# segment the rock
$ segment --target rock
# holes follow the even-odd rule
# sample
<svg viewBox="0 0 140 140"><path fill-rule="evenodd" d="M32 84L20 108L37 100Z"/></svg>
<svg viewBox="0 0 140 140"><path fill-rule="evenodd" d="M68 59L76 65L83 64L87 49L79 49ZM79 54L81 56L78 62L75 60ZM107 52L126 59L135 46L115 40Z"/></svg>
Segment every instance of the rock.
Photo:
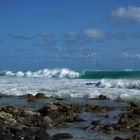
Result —
<svg viewBox="0 0 140 140"><path fill-rule="evenodd" d="M92 120L91 125L88 129L91 129L95 131L99 131L103 129L104 125L99 122L101 121L93 121Z"/></svg>
<svg viewBox="0 0 140 140"><path fill-rule="evenodd" d="M137 104L133 102L131 102L130 105L131 108L135 108L138 107L138 104Z"/></svg>
<svg viewBox="0 0 140 140"><path fill-rule="evenodd" d="M131 128L132 131L135 131L140 132L140 123L137 124L132 127Z"/></svg>
<svg viewBox="0 0 140 140"><path fill-rule="evenodd" d="M0 140L14 140L14 137L10 134L1 134L0 132Z"/></svg>
<svg viewBox="0 0 140 140"><path fill-rule="evenodd" d="M56 97L56 100L60 100L61 101L66 100L64 98Z"/></svg>
<svg viewBox="0 0 140 140"><path fill-rule="evenodd" d="M36 101L36 97L31 94L27 94L24 96L28 99L26 100L30 102L35 102Z"/></svg>
<svg viewBox="0 0 140 140"><path fill-rule="evenodd" d="M46 117L43 117L42 122L42 127L48 128L52 127L52 123L53 123L52 119L48 116L44 116Z"/></svg>
<svg viewBox="0 0 140 140"><path fill-rule="evenodd" d="M100 124L100 121L93 121L92 120L91 125L96 125Z"/></svg>
<svg viewBox="0 0 140 140"><path fill-rule="evenodd" d="M49 135L46 131L45 129L41 129L37 132L37 136L36 134L35 140L50 140L50 136Z"/></svg>
<svg viewBox="0 0 140 140"><path fill-rule="evenodd" d="M77 116L74 116L76 117L72 117L74 118L74 122L83 122L87 121Z"/></svg>
<svg viewBox="0 0 140 140"><path fill-rule="evenodd" d="M132 139L126 138L122 138L117 136L113 139L116 140L130 140Z"/></svg>
<svg viewBox="0 0 140 140"><path fill-rule="evenodd" d="M46 98L44 93L38 93L35 95L36 99L45 99Z"/></svg>
<svg viewBox="0 0 140 140"><path fill-rule="evenodd" d="M105 125L103 129L106 131L104 132L111 133L112 133L113 130L114 132L114 129L112 125Z"/></svg>
<svg viewBox="0 0 140 140"><path fill-rule="evenodd" d="M13 96L8 95L0 94L0 98L9 98Z"/></svg>
<svg viewBox="0 0 140 140"><path fill-rule="evenodd" d="M134 114L139 115L140 115L140 107L138 107L134 109L133 112Z"/></svg>
<svg viewBox="0 0 140 140"><path fill-rule="evenodd" d="M1 111L0 114L0 119L4 120L6 124L11 124L12 123L13 124L17 122L13 116L12 115L12 114L7 113L3 111Z"/></svg>
<svg viewBox="0 0 140 140"><path fill-rule="evenodd" d="M104 112L102 113L107 112L108 112L112 110L113 108L114 107L103 106L99 106L95 105L97 106L90 105L86 105L85 108L86 111L89 112Z"/></svg>
<svg viewBox="0 0 140 140"><path fill-rule="evenodd" d="M72 139L74 137L69 133L60 133L52 136L52 140L56 140L65 139Z"/></svg>
<svg viewBox="0 0 140 140"><path fill-rule="evenodd" d="M108 98L104 95L100 95L94 98L91 98L91 100L109 100L109 98Z"/></svg>
<svg viewBox="0 0 140 140"><path fill-rule="evenodd" d="M100 100L107 100L108 98L104 95L99 95L98 98Z"/></svg>
<svg viewBox="0 0 140 140"><path fill-rule="evenodd" d="M140 136L137 136L135 135L129 138L125 138L119 137L118 136L113 139L116 140L140 140Z"/></svg>
<svg viewBox="0 0 140 140"><path fill-rule="evenodd" d="M1 111L3 111L9 113L13 115L17 115L18 111L17 107L13 105L9 106L7 106L1 107Z"/></svg>

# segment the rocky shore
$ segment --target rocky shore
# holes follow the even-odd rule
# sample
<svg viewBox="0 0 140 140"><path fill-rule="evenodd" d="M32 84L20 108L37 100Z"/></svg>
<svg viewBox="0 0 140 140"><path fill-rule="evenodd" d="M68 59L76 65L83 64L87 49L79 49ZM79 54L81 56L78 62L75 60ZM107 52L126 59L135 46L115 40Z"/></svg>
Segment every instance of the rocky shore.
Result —
<svg viewBox="0 0 140 140"><path fill-rule="evenodd" d="M113 140L140 140L140 106L134 103L127 103L127 106L121 106L119 107L106 105L94 105L86 103L87 104L74 103L76 104L62 102L66 99L57 99L59 102L47 103L41 108L35 111L33 111L28 108L23 107L21 108L14 105L10 105L0 106L0 140L52 140L75 139L72 133L62 132L64 133L59 133L52 135L49 134L48 130L55 128L67 128L72 127L71 123L72 125L78 123L77 128L85 131L89 131L92 133L99 133L101 132L107 135L113 135ZM23 98L30 102L34 102L38 100L47 99L42 93L39 93L34 96L29 94L18 98ZM96 102L94 101L102 102L102 99L109 103L109 99L102 95L96 98L91 100L91 102ZM90 122L86 117L81 117L83 113L85 113L93 115ZM129 134L125 136L116 135L115 132L119 132ZM113 113L119 108L120 112L118 113ZM97 140L99 139L93 136L93 140ZM1 98L10 98L9 96L5 97L1 96ZM96 116L96 119L93 117Z"/></svg>

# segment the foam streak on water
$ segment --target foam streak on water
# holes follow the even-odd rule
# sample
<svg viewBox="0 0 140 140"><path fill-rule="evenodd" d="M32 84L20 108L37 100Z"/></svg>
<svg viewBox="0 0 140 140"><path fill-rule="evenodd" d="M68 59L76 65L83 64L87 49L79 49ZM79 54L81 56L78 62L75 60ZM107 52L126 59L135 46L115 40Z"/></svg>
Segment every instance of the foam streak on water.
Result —
<svg viewBox="0 0 140 140"><path fill-rule="evenodd" d="M46 94L47 96L52 97L65 97L86 98L93 98L101 94L106 96L112 99L114 99L121 98L119 99L127 100L140 101L140 80L134 80L114 79L76 79L56 78L36 77L27 77L23 76L19 77L7 76L1 76L0 79L0 93L10 95L22 95L28 93L36 94L37 92L41 92Z"/></svg>

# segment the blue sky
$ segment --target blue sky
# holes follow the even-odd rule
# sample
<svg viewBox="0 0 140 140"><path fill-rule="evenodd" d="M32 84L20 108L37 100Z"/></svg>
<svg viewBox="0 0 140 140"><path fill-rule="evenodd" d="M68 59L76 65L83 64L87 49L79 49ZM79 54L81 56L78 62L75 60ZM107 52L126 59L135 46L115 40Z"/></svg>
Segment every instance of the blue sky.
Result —
<svg viewBox="0 0 140 140"><path fill-rule="evenodd" d="M0 70L18 70L25 69L23 70L33 69L35 70L45 68L68 68L76 70L93 69L111 70L134 69L140 69L140 0L0 0Z"/></svg>

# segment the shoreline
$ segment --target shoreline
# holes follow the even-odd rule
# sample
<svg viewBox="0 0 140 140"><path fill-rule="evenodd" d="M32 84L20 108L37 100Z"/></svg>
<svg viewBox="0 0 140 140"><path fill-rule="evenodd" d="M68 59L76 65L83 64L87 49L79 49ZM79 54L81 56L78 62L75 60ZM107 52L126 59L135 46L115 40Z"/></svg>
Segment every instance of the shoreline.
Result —
<svg viewBox="0 0 140 140"><path fill-rule="evenodd" d="M29 104L25 107L17 105L19 104L12 105L8 104L0 105L0 139L2 140L7 138L20 140L21 139L40 140L67 139L72 139L76 140L81 139L111 140L124 140L127 138L131 140L140 140L140 105L133 103L124 102L120 101L112 101L105 96L101 95L93 99L86 101L82 101L82 99L78 102L75 101L71 102L67 99L59 98L49 98L45 97L43 93L39 93L34 96L28 93L26 96L16 96L16 102L22 103L24 100L23 105L26 105L25 102ZM8 100L14 97L5 96L1 96L0 100Z"/></svg>

